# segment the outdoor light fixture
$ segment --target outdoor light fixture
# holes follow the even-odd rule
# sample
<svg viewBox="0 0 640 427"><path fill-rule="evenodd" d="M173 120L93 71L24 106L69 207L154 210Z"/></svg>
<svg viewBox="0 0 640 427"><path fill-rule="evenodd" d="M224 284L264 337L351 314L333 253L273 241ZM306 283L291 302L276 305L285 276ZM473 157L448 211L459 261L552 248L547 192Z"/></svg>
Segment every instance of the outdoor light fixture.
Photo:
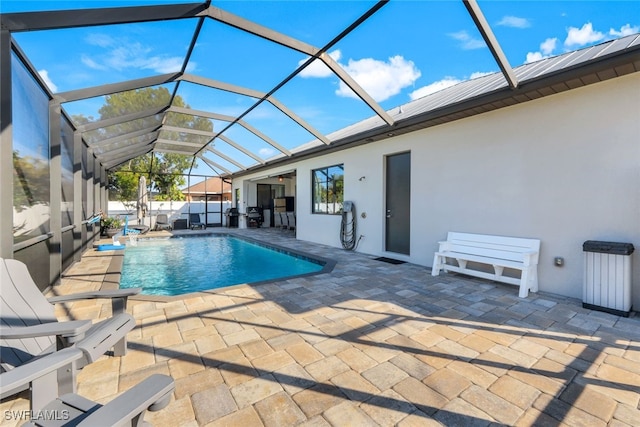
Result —
<svg viewBox="0 0 640 427"><path fill-rule="evenodd" d="M278 176L278 181L281 182L283 181L283 176L281 175Z"/></svg>

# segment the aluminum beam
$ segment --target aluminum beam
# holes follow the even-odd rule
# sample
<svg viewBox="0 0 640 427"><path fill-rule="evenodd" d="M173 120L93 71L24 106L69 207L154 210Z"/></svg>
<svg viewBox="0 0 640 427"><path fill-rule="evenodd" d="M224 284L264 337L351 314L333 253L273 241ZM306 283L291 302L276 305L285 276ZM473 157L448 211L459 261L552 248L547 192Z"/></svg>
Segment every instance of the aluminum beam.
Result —
<svg viewBox="0 0 640 427"><path fill-rule="evenodd" d="M160 85L173 82L180 76L180 73L169 73L161 75L155 76L115 83L80 89L54 94L54 99L60 103L76 101L86 99L118 93L148 87Z"/></svg>
<svg viewBox="0 0 640 427"><path fill-rule="evenodd" d="M13 193L14 189L13 182L13 143L12 120L12 107L11 34L5 30L0 30L0 37L0 183L0 219L0 257L9 259L13 258Z"/></svg>
<svg viewBox="0 0 640 427"><path fill-rule="evenodd" d="M122 142L130 139L146 135L147 134L152 134L160 129L162 125L154 125L154 126L134 131L114 137L102 140L95 142L89 144L88 147L91 152L96 148L101 148L118 142Z"/></svg>
<svg viewBox="0 0 640 427"><path fill-rule="evenodd" d="M218 138L225 142L234 148L242 152L248 156L252 158L261 164L265 164L266 163L263 159L246 149L242 146L229 138L223 135L218 135L217 138Z"/></svg>
<svg viewBox="0 0 640 427"><path fill-rule="evenodd" d="M235 117L207 111L188 108L176 106L171 106L166 112L171 112L188 115L193 115L222 121L229 122L234 121Z"/></svg>
<svg viewBox="0 0 640 427"><path fill-rule="evenodd" d="M270 145L278 150L282 153L291 158L292 153L287 149L281 146L269 137L264 134L256 128L242 120L238 120L236 123L242 126L263 140Z"/></svg>
<svg viewBox="0 0 640 427"><path fill-rule="evenodd" d="M14 32L60 29L94 26L157 21L190 18L199 16L208 8L208 2L194 3L167 5L129 7L111 8L93 8L57 11L12 13L2 14L0 17L2 28Z"/></svg>
<svg viewBox="0 0 640 427"><path fill-rule="evenodd" d="M219 151L214 149L210 147L206 147L206 151L210 152L227 161L233 164L239 168L243 170L247 170L247 167L236 161L227 156Z"/></svg>
<svg viewBox="0 0 640 427"><path fill-rule="evenodd" d="M288 156L291 156L291 152L278 144L270 138L259 131L247 123L243 121L231 116L208 112L200 110L196 110L180 107L173 106L167 111L185 114L199 116L227 122L236 123L243 127L267 143ZM221 136L219 131L216 135L217 137Z"/></svg>
<svg viewBox="0 0 640 427"><path fill-rule="evenodd" d="M109 170L132 159L133 158L141 156L148 153L154 148L150 144L135 152L134 156L128 155L122 156L118 158L111 159L107 162L105 162L101 165L107 170Z"/></svg>
<svg viewBox="0 0 640 427"><path fill-rule="evenodd" d="M386 4L388 0L379 1L357 20L324 47L320 49L298 40L229 13L217 8L210 6L207 13L213 19L231 26L310 56L309 60L300 67L291 75L284 80L269 93L269 96L309 65L317 58L321 60L364 102L381 118L391 126L395 123L393 118L336 62L326 53L330 48ZM239 117L241 118L258 105L260 101ZM326 144L325 140L321 139Z"/></svg>
<svg viewBox="0 0 640 427"><path fill-rule="evenodd" d="M140 147L147 146L153 147L155 140L154 138L150 138L147 140L141 141L124 146L105 151L104 153L96 153L95 156L101 163L105 163L109 162L112 158L119 158L132 153L139 151Z"/></svg>
<svg viewBox="0 0 640 427"><path fill-rule="evenodd" d="M383 120L392 127L395 123L392 117L359 85L351 77L346 71L325 52L323 52L319 58L365 103Z"/></svg>
<svg viewBox="0 0 640 427"><path fill-rule="evenodd" d="M115 125L150 117L161 114L169 108L169 104L161 107L157 107L138 112L115 117L84 124L76 127L77 130L82 133L99 129Z"/></svg>
<svg viewBox="0 0 640 427"><path fill-rule="evenodd" d="M196 84L225 91L259 99L267 95L263 92L215 80L187 73L180 76L178 80L185 81Z"/></svg>
<svg viewBox="0 0 640 427"><path fill-rule="evenodd" d="M223 171L227 174L231 175L232 173L231 171L216 163L200 155L196 156L204 161L207 165L209 165L216 173L220 173L215 169L217 168Z"/></svg>
<svg viewBox="0 0 640 427"><path fill-rule="evenodd" d="M61 211L62 207L62 152L61 129L61 107L59 103L53 102L49 102L49 147L50 153L49 166L49 182L50 190L49 211L50 231L52 235L48 242L50 264L49 265L49 285L52 286L59 283L62 267L62 234L61 225L62 215Z"/></svg>
<svg viewBox="0 0 640 427"><path fill-rule="evenodd" d="M190 142L185 142L169 139L161 138L159 138L155 141L159 144L185 145L184 146L186 147L199 148L201 148L203 144Z"/></svg>
<svg viewBox="0 0 640 427"><path fill-rule="evenodd" d="M202 136L212 137L216 135L214 132L201 130L190 128L185 128L181 127L171 126L164 125L160 130L165 131L192 134ZM204 144L198 144L201 146Z"/></svg>
<svg viewBox="0 0 640 427"><path fill-rule="evenodd" d="M312 135L322 142L326 145L330 145L330 141L325 135L318 131L291 110L283 105L279 101L274 98L270 96L266 99L275 107L306 130Z"/></svg>
<svg viewBox="0 0 640 427"><path fill-rule="evenodd" d="M257 36L308 55L312 56L318 53L318 49L306 43L250 21L210 5L206 13L212 19Z"/></svg>
<svg viewBox="0 0 640 427"><path fill-rule="evenodd" d="M178 79L180 80L209 87L258 99L264 99L318 139L329 146L330 141L320 132L272 96L270 96L266 93L251 89L218 81L202 77L189 74L185 74Z"/></svg>
<svg viewBox="0 0 640 427"><path fill-rule="evenodd" d="M495 59L510 87L513 89L517 88L518 84L517 78L506 57L490 26L486 20L476 0L463 0L463 2Z"/></svg>

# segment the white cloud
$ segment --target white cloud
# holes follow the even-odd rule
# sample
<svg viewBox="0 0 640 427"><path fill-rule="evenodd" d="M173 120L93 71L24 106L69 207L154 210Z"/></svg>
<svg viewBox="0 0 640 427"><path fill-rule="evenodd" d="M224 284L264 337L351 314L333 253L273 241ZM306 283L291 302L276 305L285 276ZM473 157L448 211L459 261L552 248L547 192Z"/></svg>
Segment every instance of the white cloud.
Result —
<svg viewBox="0 0 640 427"><path fill-rule="evenodd" d="M268 158L274 155L275 154L275 150L272 148L261 148L258 152L259 155L264 158Z"/></svg>
<svg viewBox="0 0 640 427"><path fill-rule="evenodd" d="M184 58L180 57L170 57L166 58L162 57L152 57L147 59L147 62L141 68L151 69L160 73L167 73L180 71L183 63ZM194 64L188 64L191 66Z"/></svg>
<svg viewBox="0 0 640 427"><path fill-rule="evenodd" d="M455 85L463 81L454 77L448 76L443 79L417 89L409 94L411 100L415 100Z"/></svg>
<svg viewBox="0 0 640 427"><path fill-rule="evenodd" d="M606 37L604 34L598 31L594 31L592 24L590 22L585 24L579 29L575 27L570 27L568 30L568 34L566 39L564 43L565 47L582 46L602 40Z"/></svg>
<svg viewBox="0 0 640 427"><path fill-rule="evenodd" d="M138 42L131 42L125 38L115 38L105 34L97 33L93 33L84 39L89 45L96 46L105 50L93 55L83 54L81 58L82 63L92 69L105 71L110 69L120 71L131 68L144 69L151 69L159 73L177 72L182 68L183 57L160 55L153 55L153 49ZM195 64L189 63L189 69L195 68Z"/></svg>
<svg viewBox="0 0 640 427"><path fill-rule="evenodd" d="M311 64L301 71L299 75L302 77L311 77L320 78L329 77L333 74L331 70L327 67L323 61L317 59L311 63ZM339 61L342 55L340 50L336 50L328 54L334 61ZM301 60L298 64L299 66L303 64L308 58Z"/></svg>
<svg viewBox="0 0 640 427"><path fill-rule="evenodd" d="M43 69L38 71L38 73L44 82L50 90L54 93L58 92L58 86L54 84L49 75L47 70Z"/></svg>
<svg viewBox="0 0 640 427"><path fill-rule="evenodd" d="M495 71L490 71L492 72L475 72L470 75L469 79L474 79L486 76L495 73Z"/></svg>
<svg viewBox="0 0 640 427"><path fill-rule="evenodd" d="M498 23L497 25L515 28L521 28L519 29L527 28L531 26L530 22L526 18L522 18L513 16L504 16Z"/></svg>
<svg viewBox="0 0 640 427"><path fill-rule="evenodd" d="M526 58L525 63L529 63L537 61L551 56L553 52L556 48L558 40L557 38L549 38L540 44L540 51L536 52L528 52Z"/></svg>
<svg viewBox="0 0 640 427"><path fill-rule="evenodd" d="M475 39L464 30L454 33L449 33L448 36L460 42L460 47L465 50L471 50L478 49L486 47L485 42L481 39Z"/></svg>
<svg viewBox="0 0 640 427"><path fill-rule="evenodd" d="M640 27L636 26L632 26L629 24L625 24L627 25L622 26L619 31L616 30L612 28L608 31L611 36L618 37L622 37L640 32Z"/></svg>
<svg viewBox="0 0 640 427"><path fill-rule="evenodd" d="M106 34L102 33L91 33L84 39L88 44L105 48L115 45L115 40L110 36Z"/></svg>
<svg viewBox="0 0 640 427"><path fill-rule="evenodd" d="M455 85L464 81L455 77L448 76L443 79L417 89L409 94L411 100L419 99L423 97L440 91L447 88ZM492 72L473 72L469 78L469 79L473 79L482 77L494 73Z"/></svg>
<svg viewBox="0 0 640 427"><path fill-rule="evenodd" d="M526 56L526 58L525 63L529 63L537 61L546 58L541 52L528 52Z"/></svg>
<svg viewBox="0 0 640 427"><path fill-rule="evenodd" d="M543 55L548 55L552 54L556 47L558 40L557 38L549 38L540 44L540 49Z"/></svg>
<svg viewBox="0 0 640 427"><path fill-rule="evenodd" d="M355 60L350 59L344 68L357 83L378 102L383 101L399 93L404 88L412 85L421 76L421 72L418 70L413 62L405 59L401 55L397 55L388 59L388 62L367 58ZM337 95L347 97L357 97L349 87L341 81L339 89L336 92Z"/></svg>
<svg viewBox="0 0 640 427"><path fill-rule="evenodd" d="M398 55L388 59L388 61L383 61L371 58L365 58L356 60L350 58L347 64L339 64L377 103L383 101L397 94L404 88L410 86L422 75L413 62ZM300 77L315 78L321 78L333 76L331 70L321 61L317 60L300 73ZM358 98L357 95L341 80L336 91L337 96ZM329 54L337 63L342 57L342 51L336 50ZM303 59L299 64L305 63Z"/></svg>
<svg viewBox="0 0 640 427"><path fill-rule="evenodd" d="M106 70L107 68L106 66L99 64L92 59L86 55L82 55L81 58L81 62L91 69L100 70Z"/></svg>

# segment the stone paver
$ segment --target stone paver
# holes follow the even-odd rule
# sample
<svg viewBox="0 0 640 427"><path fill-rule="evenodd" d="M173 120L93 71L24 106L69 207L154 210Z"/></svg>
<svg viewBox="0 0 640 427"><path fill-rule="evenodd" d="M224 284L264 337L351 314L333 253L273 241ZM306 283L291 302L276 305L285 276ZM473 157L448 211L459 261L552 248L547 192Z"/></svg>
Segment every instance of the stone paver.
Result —
<svg viewBox="0 0 640 427"><path fill-rule="evenodd" d="M270 427L293 426L307 419L304 414L287 393L281 392L258 401L255 405L255 408L264 423L265 427Z"/></svg>
<svg viewBox="0 0 640 427"><path fill-rule="evenodd" d="M582 308L579 300L543 293L532 293L525 299L517 298L517 287L451 274L432 277L426 268L410 264L393 265L374 260L371 256L296 240L291 232L279 230L218 230L249 237L337 261L332 272L251 286L245 285L171 298L130 298L128 310L136 319L137 326L129 335L129 354L120 358L106 355L83 369L78 376L78 393L104 404L155 372L173 376L177 384L173 399L164 410L147 414L146 419L157 426L304 426L308 427L365 426L499 425L640 426L640 318L623 318ZM90 251L66 272L55 292L61 294L113 287L112 282L102 284L114 253ZM76 301L55 309L59 319L98 319L111 314L108 301ZM0 401L2 427L19 424L10 414L29 409L23 393Z"/></svg>

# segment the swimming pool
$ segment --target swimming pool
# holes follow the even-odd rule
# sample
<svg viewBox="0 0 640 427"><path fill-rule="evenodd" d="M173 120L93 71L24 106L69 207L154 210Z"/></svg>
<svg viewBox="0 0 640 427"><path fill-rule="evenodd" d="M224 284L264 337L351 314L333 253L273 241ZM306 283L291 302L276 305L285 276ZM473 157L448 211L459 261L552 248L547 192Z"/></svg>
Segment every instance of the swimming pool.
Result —
<svg viewBox="0 0 640 427"><path fill-rule="evenodd" d="M252 283L318 272L324 268L324 262L269 247L232 236L222 234L196 237L139 240L136 246L128 245L125 251L120 284L120 288L143 287L142 295L156 295L173 296L247 283Z"/></svg>

